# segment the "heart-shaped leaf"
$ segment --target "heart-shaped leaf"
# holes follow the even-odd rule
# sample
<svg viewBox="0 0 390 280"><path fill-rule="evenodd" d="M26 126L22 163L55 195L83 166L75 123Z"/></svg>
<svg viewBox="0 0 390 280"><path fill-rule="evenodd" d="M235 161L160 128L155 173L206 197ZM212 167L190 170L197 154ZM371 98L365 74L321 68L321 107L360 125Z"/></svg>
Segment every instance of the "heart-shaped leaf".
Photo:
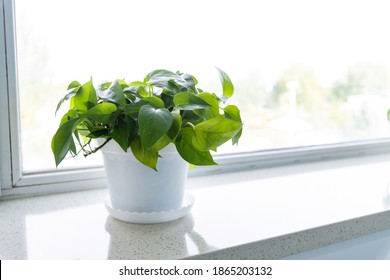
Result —
<svg viewBox="0 0 390 280"><path fill-rule="evenodd" d="M229 105L224 108L223 107L225 117L232 120L240 122L243 120L241 120L240 111L237 106L233 105ZM232 138L232 141L233 145L236 144L238 144L239 138L241 137L242 133L242 127L237 134Z"/></svg>
<svg viewBox="0 0 390 280"><path fill-rule="evenodd" d="M213 94L206 92L202 92L198 94L198 97L207 102L210 106L210 107L202 109L194 110L195 113L204 119L210 119L214 118L219 117L219 102L217 97Z"/></svg>
<svg viewBox="0 0 390 280"><path fill-rule="evenodd" d="M80 87L74 97L74 105L77 110L82 111L86 111L91 108L97 104L97 97L95 89L92 84L92 78L91 80Z"/></svg>
<svg viewBox="0 0 390 280"><path fill-rule="evenodd" d="M100 103L88 110L85 114L87 117L95 121L105 124L109 123L113 112L115 112L117 109L116 105L112 103Z"/></svg>
<svg viewBox="0 0 390 280"><path fill-rule="evenodd" d="M55 134L52 139L51 146L55 159L56 166L58 166L63 159L64 159L71 147L71 145L74 145L72 135L76 128L79 123L83 120L79 118L74 118L64 123L60 126ZM73 146L72 149L73 151Z"/></svg>
<svg viewBox="0 0 390 280"><path fill-rule="evenodd" d="M194 145L197 149L202 151L215 150L221 145L230 139L239 132L243 123L223 118L215 118L200 123L195 126L194 131L194 137L193 141Z"/></svg>
<svg viewBox="0 0 390 280"><path fill-rule="evenodd" d="M97 93L100 98L105 100L111 102L115 103L119 105L125 105L126 103L125 98L121 84L121 81L117 80L115 80L107 87L106 83L101 85L97 88Z"/></svg>
<svg viewBox="0 0 390 280"><path fill-rule="evenodd" d="M146 151L151 147L168 131L171 126L173 120L173 116L167 109L163 108L157 109L149 105L145 105L140 109L138 118L139 122L140 135L141 141L144 151Z"/></svg>
<svg viewBox="0 0 390 280"><path fill-rule="evenodd" d="M133 154L140 162L149 167L157 171L156 167L157 165L158 157L158 153L155 149L151 148L146 151L144 150L142 146L141 139L138 137L132 141L131 146L130 145Z"/></svg>
<svg viewBox="0 0 390 280"><path fill-rule="evenodd" d="M201 151L196 148L193 144L194 132L193 128L189 127L184 127L180 132L176 139L175 143L177 150L183 159L192 164L201 166L204 165L215 165L217 164L213 159L209 151Z"/></svg>

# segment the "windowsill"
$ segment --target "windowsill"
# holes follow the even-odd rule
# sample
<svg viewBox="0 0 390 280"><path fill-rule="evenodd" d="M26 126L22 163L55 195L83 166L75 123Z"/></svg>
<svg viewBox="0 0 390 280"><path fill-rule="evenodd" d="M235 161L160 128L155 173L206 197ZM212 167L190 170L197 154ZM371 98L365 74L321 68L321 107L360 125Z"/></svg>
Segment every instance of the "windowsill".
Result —
<svg viewBox="0 0 390 280"><path fill-rule="evenodd" d="M206 176L193 177L188 180L188 191L195 196L195 204L189 216L166 224L146 225L127 224L109 217L103 205L107 190L103 189L1 201L0 206L0 259L172 259L181 258L276 259L390 228L390 154L255 170Z"/></svg>

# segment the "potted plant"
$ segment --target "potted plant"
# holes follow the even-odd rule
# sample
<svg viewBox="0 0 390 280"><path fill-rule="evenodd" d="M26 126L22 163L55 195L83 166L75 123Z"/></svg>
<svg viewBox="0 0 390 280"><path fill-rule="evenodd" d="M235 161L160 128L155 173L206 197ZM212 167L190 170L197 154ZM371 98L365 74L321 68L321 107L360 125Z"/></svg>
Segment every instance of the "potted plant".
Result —
<svg viewBox="0 0 390 280"><path fill-rule="evenodd" d="M81 153L87 156L100 150L102 151L110 194L109 209L125 213L158 213L171 211L171 219L166 214L164 219L169 220L181 215L179 210L183 208L184 187L189 163L198 166L216 164L211 153L228 140L232 140L233 144L237 144L242 132L242 122L239 109L234 105L227 105L226 101L232 96L234 89L232 82L225 72L217 68L222 86L222 94L218 95L197 88L198 81L193 75L165 70L155 70L146 75L143 81L127 82L121 79L103 83L95 88L91 80L84 84L74 81L69 84L67 93L57 105L56 113L66 100L70 100L70 109L62 116L59 127L52 139L51 146L57 167L68 154L74 157ZM148 218L138 216L127 220L141 222Z"/></svg>

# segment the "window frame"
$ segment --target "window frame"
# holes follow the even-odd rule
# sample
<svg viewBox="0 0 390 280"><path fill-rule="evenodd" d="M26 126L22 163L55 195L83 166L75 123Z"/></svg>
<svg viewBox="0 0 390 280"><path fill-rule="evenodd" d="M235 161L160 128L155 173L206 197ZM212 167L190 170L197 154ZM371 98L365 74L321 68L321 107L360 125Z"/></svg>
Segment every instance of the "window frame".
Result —
<svg viewBox="0 0 390 280"><path fill-rule="evenodd" d="M103 168L87 168L76 170L55 171L26 174L22 173L22 156L20 134L20 117L17 67L14 7L14 0L0 0L0 158L1 162L0 169L0 195L12 197L89 189L107 186ZM281 165L294 164L351 157L358 157L377 154L390 153L390 138L385 138L333 144L269 150L246 153L218 155L214 158L220 164L216 167L201 167L190 170L190 176L206 175L225 172L241 171L251 169L272 167Z"/></svg>
<svg viewBox="0 0 390 280"><path fill-rule="evenodd" d="M7 71L6 62L5 32L5 14L4 9L3 0L1 0L0 4L0 163L1 161L0 170L0 196L1 194L1 189L8 189L12 187L11 157L10 153L11 153L10 143L9 126L8 95L8 87L6 75Z"/></svg>

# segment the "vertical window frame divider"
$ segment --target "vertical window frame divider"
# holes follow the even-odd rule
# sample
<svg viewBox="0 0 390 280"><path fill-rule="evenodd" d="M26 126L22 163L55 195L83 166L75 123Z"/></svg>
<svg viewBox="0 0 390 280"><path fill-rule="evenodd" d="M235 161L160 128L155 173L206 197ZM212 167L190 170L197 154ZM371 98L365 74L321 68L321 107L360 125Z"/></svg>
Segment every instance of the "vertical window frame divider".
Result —
<svg viewBox="0 0 390 280"><path fill-rule="evenodd" d="M8 78L7 52L6 41L6 21L5 0L0 0L0 131L1 135L0 142L0 158L1 162L0 167L0 196L6 190L11 189L13 184L13 177L12 179L13 172L12 168L11 145L12 144L10 132L10 125L9 94L8 87L9 89Z"/></svg>
<svg viewBox="0 0 390 280"><path fill-rule="evenodd" d="M0 196L3 189L8 189L12 187L11 147L9 115L9 111L7 75L6 55L5 36L5 23L4 0L0 0L0 162L1 160L0 169Z"/></svg>
<svg viewBox="0 0 390 280"><path fill-rule="evenodd" d="M14 185L21 180L23 175L22 170L22 156L21 149L20 126L20 115L18 87L16 44L14 8L14 0L3 0L4 2L3 9L4 7L4 27L5 35L6 73L7 82L8 102L8 113L9 125L10 143L11 161L12 183Z"/></svg>

